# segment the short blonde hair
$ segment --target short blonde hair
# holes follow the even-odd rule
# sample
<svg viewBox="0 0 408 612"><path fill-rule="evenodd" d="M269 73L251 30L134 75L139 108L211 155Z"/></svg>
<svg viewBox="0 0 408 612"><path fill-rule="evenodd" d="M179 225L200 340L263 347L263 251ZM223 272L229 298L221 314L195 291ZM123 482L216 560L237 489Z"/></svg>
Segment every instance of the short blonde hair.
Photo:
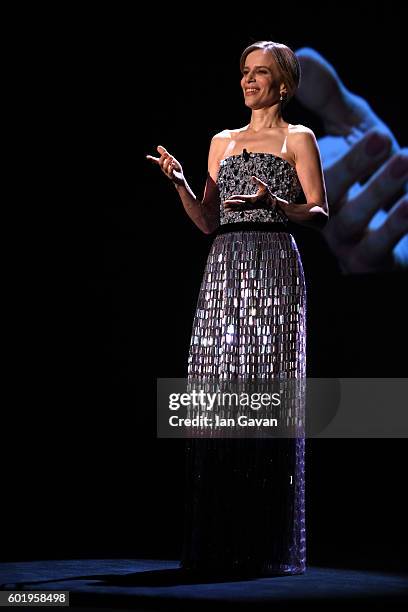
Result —
<svg viewBox="0 0 408 612"><path fill-rule="evenodd" d="M287 93L282 102L282 106L286 105L293 96L299 86L301 77L301 70L299 60L293 51L286 45L281 43L270 41L258 41L248 46L243 52L240 59L240 70L243 72L247 56L253 51L259 49L271 52L280 72L283 81L287 89Z"/></svg>

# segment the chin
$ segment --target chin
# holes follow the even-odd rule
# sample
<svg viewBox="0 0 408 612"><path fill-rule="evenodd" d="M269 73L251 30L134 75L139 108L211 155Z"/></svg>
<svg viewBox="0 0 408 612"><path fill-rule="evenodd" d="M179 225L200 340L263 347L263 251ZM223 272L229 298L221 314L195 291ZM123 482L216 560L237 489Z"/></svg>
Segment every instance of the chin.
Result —
<svg viewBox="0 0 408 612"><path fill-rule="evenodd" d="M253 105L249 103L246 102L245 105L252 110L257 110L258 108L262 108L261 106Z"/></svg>

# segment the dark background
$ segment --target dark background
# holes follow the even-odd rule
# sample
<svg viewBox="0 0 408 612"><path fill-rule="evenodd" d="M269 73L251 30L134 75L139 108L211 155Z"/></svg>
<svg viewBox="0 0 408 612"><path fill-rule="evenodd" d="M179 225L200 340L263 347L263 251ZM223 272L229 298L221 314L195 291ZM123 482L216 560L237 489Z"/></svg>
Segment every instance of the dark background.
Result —
<svg viewBox="0 0 408 612"><path fill-rule="evenodd" d="M56 153L63 160L64 176L53 175L49 180L55 207L36 216L26 256L31 282L22 310L26 334L17 350L23 362L23 377L5 414L8 426L3 429L3 471L6 490L2 510L2 560L78 557L143 557L178 558L181 551L184 472L184 441L156 439L155 377L185 377L190 333L198 292L211 238L201 233L186 216L174 188L144 156L162 143L182 162L187 179L197 195L203 195L209 141L215 132L244 125L250 120L239 90L239 59L241 51L253 40L268 39L283 42L295 50L305 45L316 49L333 64L348 87L366 98L404 146L407 141L404 102L402 9L378 8L371 14L350 4L337 14L325 14L317 7L292 4L278 8L231 6L226 16L217 11L193 15L176 6L164 11L156 5L143 15L124 11L72 14L53 33L52 50L44 38L37 41L41 57L50 57L60 36L58 68L66 82L61 115L55 127ZM307 531L309 564L408 569L405 497L407 440L356 440L309 440L307 444ZM343 277L318 233L298 227L295 235L304 264L308 294L307 375L317 377L398 377L406 375L406 277L401 274ZM321 126L294 100L284 116L287 121L309 125L319 138Z"/></svg>

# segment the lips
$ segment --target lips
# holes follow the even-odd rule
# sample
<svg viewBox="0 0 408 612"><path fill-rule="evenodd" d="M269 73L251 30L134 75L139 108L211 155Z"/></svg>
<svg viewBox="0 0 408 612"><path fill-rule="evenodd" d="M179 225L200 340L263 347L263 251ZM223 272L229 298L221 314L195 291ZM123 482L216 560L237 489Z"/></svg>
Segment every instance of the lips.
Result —
<svg viewBox="0 0 408 612"><path fill-rule="evenodd" d="M255 94L260 90L256 88L249 88L245 90L245 92L247 95L251 95Z"/></svg>

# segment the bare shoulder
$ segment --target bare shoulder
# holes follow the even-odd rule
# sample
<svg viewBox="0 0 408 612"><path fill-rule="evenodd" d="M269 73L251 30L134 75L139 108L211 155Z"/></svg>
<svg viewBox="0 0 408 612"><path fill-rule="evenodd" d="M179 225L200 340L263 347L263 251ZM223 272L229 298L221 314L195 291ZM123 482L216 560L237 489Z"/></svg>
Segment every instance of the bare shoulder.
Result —
<svg viewBox="0 0 408 612"><path fill-rule="evenodd" d="M211 161L217 161L219 162L222 158L227 147L231 139L231 130L226 129L219 132L212 137L210 147L209 156Z"/></svg>
<svg viewBox="0 0 408 612"><path fill-rule="evenodd" d="M299 140L306 139L311 137L315 137L315 135L312 129L306 126L299 124L296 125L291 125L289 129L289 135L294 138L292 139Z"/></svg>
<svg viewBox="0 0 408 612"><path fill-rule="evenodd" d="M227 129L226 129L219 132L212 137L211 141L211 145L221 149L223 145L225 145L231 139L231 135L232 131Z"/></svg>
<svg viewBox="0 0 408 612"><path fill-rule="evenodd" d="M213 180L216 181L217 178L221 160L231 138L231 131L226 129L219 132L212 137L209 151L208 162L208 171Z"/></svg>
<svg viewBox="0 0 408 612"><path fill-rule="evenodd" d="M312 129L301 124L292 126L289 132L287 143L288 148L296 164L301 158L307 159L306 158L311 155L317 155L318 151L318 146L316 137Z"/></svg>
<svg viewBox="0 0 408 612"><path fill-rule="evenodd" d="M234 130L224 129L213 136L213 139L227 139L231 138L231 134L233 131Z"/></svg>

